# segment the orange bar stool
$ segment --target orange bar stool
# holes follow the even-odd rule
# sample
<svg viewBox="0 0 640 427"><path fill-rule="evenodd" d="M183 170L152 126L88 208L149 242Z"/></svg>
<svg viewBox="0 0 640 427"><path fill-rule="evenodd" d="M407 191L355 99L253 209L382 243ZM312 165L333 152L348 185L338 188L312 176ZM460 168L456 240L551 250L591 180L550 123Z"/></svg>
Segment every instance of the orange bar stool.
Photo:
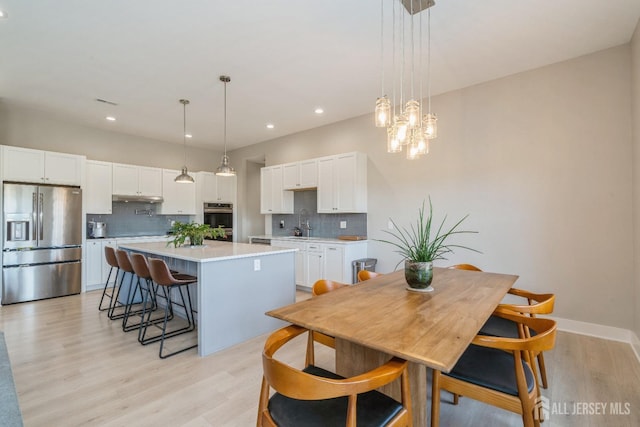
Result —
<svg viewBox="0 0 640 427"><path fill-rule="evenodd" d="M114 293L116 286L118 275L120 269L116 257L114 248L110 246L105 246L104 250L105 254L105 258L107 262L110 267L108 276L105 283L99 305L99 311L106 311L111 312L111 307L113 303L113 299ZM107 292L111 278L115 268L115 277L113 286L111 288L111 293ZM109 305L103 307L103 303L106 295L109 299Z"/></svg>
<svg viewBox="0 0 640 427"><path fill-rule="evenodd" d="M197 347L197 343L169 353L163 353L165 341L166 339L191 332L196 329L195 319L190 296L189 285L197 283L197 277L185 274L181 274L176 277L172 274L164 260L150 257L148 259L150 275L153 281L158 287L158 293L161 288L168 303L165 306L165 311L161 334L151 337L145 337L150 324L148 322L142 324L140 335L142 345L160 341L159 357L163 359L174 355ZM187 325L171 331L167 330L170 313L173 313L173 305L178 305L184 309ZM180 298L180 303L170 297L174 288L178 291L175 293L176 299Z"/></svg>

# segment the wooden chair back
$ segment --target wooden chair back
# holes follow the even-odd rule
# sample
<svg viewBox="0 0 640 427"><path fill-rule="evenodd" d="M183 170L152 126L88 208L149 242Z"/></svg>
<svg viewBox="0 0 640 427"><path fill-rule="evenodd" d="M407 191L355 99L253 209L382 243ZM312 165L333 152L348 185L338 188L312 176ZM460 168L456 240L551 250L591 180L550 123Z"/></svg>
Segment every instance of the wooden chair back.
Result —
<svg viewBox="0 0 640 427"><path fill-rule="evenodd" d="M321 279L316 281L312 287L312 296L318 296L335 290L347 285L343 283L325 279Z"/></svg>
<svg viewBox="0 0 640 427"><path fill-rule="evenodd" d="M307 400L321 400L348 396L347 421L347 427L355 426L356 416L356 396L373 390L401 378L401 389L403 410L387 425L394 426L406 426L411 424L411 401L409 389L407 362L401 359L394 357L383 365L372 370L351 378L339 379L326 378L310 374L290 366L274 358L274 354L284 345L308 330L296 325L290 325L279 330L270 335L265 344L262 356L263 368L263 378L259 403L257 426L277 426L269 414L268 404L272 389L279 393L292 399Z"/></svg>
<svg viewBox="0 0 640 427"><path fill-rule="evenodd" d="M358 281L360 282L368 280L376 277L382 274L380 273L373 272L366 270L360 270L358 273Z"/></svg>
<svg viewBox="0 0 640 427"><path fill-rule="evenodd" d="M481 269L471 264L461 263L463 264L458 264L447 267L448 268L452 269L456 269L472 271L482 271Z"/></svg>

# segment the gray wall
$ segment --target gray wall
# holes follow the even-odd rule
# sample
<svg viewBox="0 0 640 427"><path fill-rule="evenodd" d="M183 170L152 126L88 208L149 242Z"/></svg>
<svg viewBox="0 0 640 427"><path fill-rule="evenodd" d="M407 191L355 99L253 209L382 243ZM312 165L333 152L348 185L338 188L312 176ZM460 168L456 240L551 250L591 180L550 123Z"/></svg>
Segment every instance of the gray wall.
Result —
<svg viewBox="0 0 640 427"><path fill-rule="evenodd" d="M183 145L154 140L90 127L59 119L47 113L14 105L0 98L0 144L75 154L86 155L88 159L180 170L184 162ZM189 171L214 171L219 164L222 153L190 147L187 142L187 164Z"/></svg>
<svg viewBox="0 0 640 427"><path fill-rule="evenodd" d="M635 269L634 273L635 295L635 320L634 331L637 337L640 337L640 20L633 35L631 44L632 78L632 109L633 155L634 176L633 177L633 194L634 208L633 212L634 224L634 265ZM636 350L640 355L640 343L636 342Z"/></svg>
<svg viewBox="0 0 640 427"><path fill-rule="evenodd" d="M453 221L469 213L465 227L480 233L457 241L480 250L482 254L460 251L439 265L468 261L486 270L519 274L517 286L537 291L556 292L556 316L629 329L634 328L634 310L632 214L631 63L630 44L434 97L432 103L439 118L439 137L432 143L431 154L417 161L408 161L401 155L386 154L385 131L374 127L371 114L233 151L231 155L237 165L244 158L265 156L267 166L348 151L360 151L368 154L368 235L370 239L382 238L390 216L402 225L412 222L423 199L431 196L438 220L446 214ZM369 244L369 256L378 258L378 271L392 271L399 259L388 245L373 241Z"/></svg>

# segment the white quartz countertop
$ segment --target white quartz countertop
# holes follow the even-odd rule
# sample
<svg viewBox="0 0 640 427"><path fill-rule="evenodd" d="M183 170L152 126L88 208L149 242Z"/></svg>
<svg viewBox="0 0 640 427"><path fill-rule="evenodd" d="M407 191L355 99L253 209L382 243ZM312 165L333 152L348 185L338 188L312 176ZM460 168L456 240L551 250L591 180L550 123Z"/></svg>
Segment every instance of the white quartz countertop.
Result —
<svg viewBox="0 0 640 427"><path fill-rule="evenodd" d="M272 236L270 240L283 240L296 242L297 241L303 242L318 243L325 243L348 244L355 244L360 243L367 242L367 240L344 240L336 238L308 237L284 236Z"/></svg>
<svg viewBox="0 0 640 427"><path fill-rule="evenodd" d="M202 263L249 257L260 256L291 252L297 251L298 249L273 247L266 245L254 245L242 243L237 243L213 241L207 241L203 246L193 247L181 247L175 248L171 245L167 246L166 242L144 243L136 243L122 244L120 248L140 251L151 254Z"/></svg>

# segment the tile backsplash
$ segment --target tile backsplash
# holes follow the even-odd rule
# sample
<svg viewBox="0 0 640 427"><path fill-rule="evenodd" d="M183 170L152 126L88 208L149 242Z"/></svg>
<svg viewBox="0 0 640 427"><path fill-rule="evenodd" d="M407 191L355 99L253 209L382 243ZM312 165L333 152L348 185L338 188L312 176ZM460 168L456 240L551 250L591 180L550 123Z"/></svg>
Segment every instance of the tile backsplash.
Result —
<svg viewBox="0 0 640 427"><path fill-rule="evenodd" d="M313 190L307 191L298 191L294 192L294 214L272 214L272 235L277 236L289 236L294 234L294 228L303 224L308 220L311 228L310 236L315 237L335 238L341 235L361 235L366 236L367 232L367 214L363 213L345 214L321 214L317 213L317 191ZM343 221L346 222L346 228L341 229L339 224ZM280 228L280 221L284 221L284 228ZM305 236L307 231L301 227Z"/></svg>
<svg viewBox="0 0 640 427"><path fill-rule="evenodd" d="M156 215L157 205L143 202L131 202L127 203L119 202L114 202L112 206L112 214L100 214L102 215L90 214L87 215L87 221L105 222L107 225L106 229L107 237L121 237L155 235L164 235L171 227L171 221L189 222L193 219L187 215Z"/></svg>

